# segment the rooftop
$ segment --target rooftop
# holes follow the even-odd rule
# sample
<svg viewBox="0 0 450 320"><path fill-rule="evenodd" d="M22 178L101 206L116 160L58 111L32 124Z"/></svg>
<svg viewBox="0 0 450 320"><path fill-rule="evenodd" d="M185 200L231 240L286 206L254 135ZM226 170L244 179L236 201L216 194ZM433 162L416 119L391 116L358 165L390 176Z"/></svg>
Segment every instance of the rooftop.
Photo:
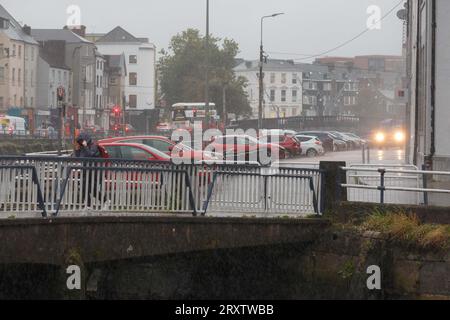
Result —
<svg viewBox="0 0 450 320"><path fill-rule="evenodd" d="M6 29L1 29L0 32L3 32L9 38L17 41L21 41L25 42L29 44L33 44L37 45L38 44L31 36L27 34L23 31L22 27L6 9L0 4L0 18L2 18L9 21L9 27Z"/></svg>

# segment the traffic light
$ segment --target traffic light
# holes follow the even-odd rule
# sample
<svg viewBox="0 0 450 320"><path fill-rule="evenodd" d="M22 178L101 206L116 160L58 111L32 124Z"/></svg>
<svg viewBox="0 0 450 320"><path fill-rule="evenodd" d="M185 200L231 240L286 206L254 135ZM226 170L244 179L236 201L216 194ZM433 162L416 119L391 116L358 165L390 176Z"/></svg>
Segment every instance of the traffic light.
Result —
<svg viewBox="0 0 450 320"><path fill-rule="evenodd" d="M121 108L119 106L115 106L114 108L113 106L112 112L113 110L113 114L117 117L120 116L121 112Z"/></svg>

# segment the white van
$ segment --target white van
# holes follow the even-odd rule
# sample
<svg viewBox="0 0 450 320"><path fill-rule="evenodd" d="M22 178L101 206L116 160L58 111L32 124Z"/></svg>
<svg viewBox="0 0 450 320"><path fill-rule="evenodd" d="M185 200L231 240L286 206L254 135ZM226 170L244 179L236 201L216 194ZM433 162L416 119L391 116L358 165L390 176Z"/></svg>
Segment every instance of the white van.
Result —
<svg viewBox="0 0 450 320"><path fill-rule="evenodd" d="M26 122L24 118L18 117L8 116L4 115L0 115L0 134L17 135L27 135L26 126Z"/></svg>

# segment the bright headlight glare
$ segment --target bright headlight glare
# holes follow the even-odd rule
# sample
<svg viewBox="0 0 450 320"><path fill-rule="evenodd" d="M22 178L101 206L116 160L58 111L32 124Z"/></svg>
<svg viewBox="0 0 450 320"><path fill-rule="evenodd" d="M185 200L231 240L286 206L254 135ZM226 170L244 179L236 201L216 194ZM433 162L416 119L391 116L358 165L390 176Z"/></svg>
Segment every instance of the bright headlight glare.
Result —
<svg viewBox="0 0 450 320"><path fill-rule="evenodd" d="M380 143L384 142L386 137L385 138L385 134L381 132L378 132L375 136L375 140Z"/></svg>
<svg viewBox="0 0 450 320"><path fill-rule="evenodd" d="M401 131L399 131L395 133L395 138L396 142L404 142L405 140L405 134Z"/></svg>

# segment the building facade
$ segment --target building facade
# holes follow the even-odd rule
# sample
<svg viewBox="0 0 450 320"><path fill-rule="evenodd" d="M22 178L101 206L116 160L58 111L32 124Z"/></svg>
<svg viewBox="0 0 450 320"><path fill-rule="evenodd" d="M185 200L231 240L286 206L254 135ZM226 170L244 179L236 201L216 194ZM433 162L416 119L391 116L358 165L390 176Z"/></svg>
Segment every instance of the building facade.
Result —
<svg viewBox="0 0 450 320"><path fill-rule="evenodd" d="M264 118L271 118L297 116L302 115L302 71L295 65L286 60L269 60L264 66L264 91L263 114ZM243 77L249 82L246 90L254 119L258 117L259 99L259 61L250 61L240 60L238 64L234 69L236 76Z"/></svg>
<svg viewBox="0 0 450 320"><path fill-rule="evenodd" d="M145 38L136 38L121 27L117 27L102 37L97 36L96 46L101 54L106 55L119 55L124 54L126 58L126 64L127 72L124 89L126 98L126 109L131 111L136 110L150 110L155 108L155 94L156 90L155 81L156 59L156 47Z"/></svg>
<svg viewBox="0 0 450 320"><path fill-rule="evenodd" d="M64 88L65 96L62 102L68 105L72 105L72 73L69 67L65 66L65 60L64 55L65 47L65 43L62 41L46 42L40 49L38 64L38 83L36 113L36 121L38 125L50 122L51 115L58 106L58 88Z"/></svg>
<svg viewBox="0 0 450 320"><path fill-rule="evenodd" d="M424 166L428 169L432 169L440 171L450 171L450 144L448 119L450 119L450 91L448 87L450 76L450 22L448 18L450 14L450 2L445 0L409 0L407 7L408 36L407 49L409 91L409 100L408 104L411 141L408 153L410 162L420 167Z"/></svg>
<svg viewBox="0 0 450 320"><path fill-rule="evenodd" d="M0 4L0 112L23 117L27 120L28 128L31 132L34 128L34 109L36 105L37 84L38 44L31 36L31 28L27 26L21 26Z"/></svg>
<svg viewBox="0 0 450 320"><path fill-rule="evenodd" d="M36 29L32 31L33 37L38 41L41 46L46 46L46 43L56 41L64 41L64 50L59 53L64 56L65 65L72 71L72 90L71 94L73 107L78 108L78 114L79 124L83 127L90 127L95 125L97 115L95 106L96 96L96 72L97 54L95 44L83 38L85 30L84 26L71 30L67 28L59 29Z"/></svg>

